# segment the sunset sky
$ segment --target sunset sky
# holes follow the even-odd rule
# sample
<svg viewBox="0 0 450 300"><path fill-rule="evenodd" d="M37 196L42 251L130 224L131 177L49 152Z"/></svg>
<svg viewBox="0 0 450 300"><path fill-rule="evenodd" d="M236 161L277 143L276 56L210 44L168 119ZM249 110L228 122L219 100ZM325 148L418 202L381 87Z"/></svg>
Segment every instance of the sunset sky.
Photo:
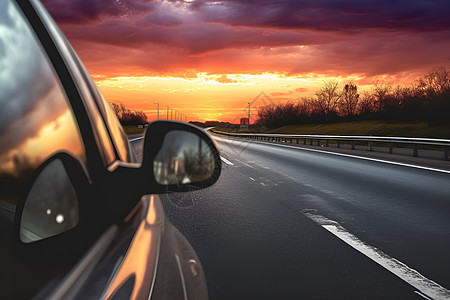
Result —
<svg viewBox="0 0 450 300"><path fill-rule="evenodd" d="M407 84L439 66L450 67L450 1L375 0L301 0L295 1L241 0L219 1L195 0L190 1L112 0L43 0L44 4L61 28L110 102L121 102L131 109L143 110L151 120L156 118L156 103L160 103L160 118L166 118L167 106L187 115L189 121L215 120L236 122L247 114L248 102L252 103L252 123L256 118L256 108L270 102L295 101L305 96L312 96L324 79L334 78L343 83L353 79L362 90L376 80L394 84Z"/></svg>

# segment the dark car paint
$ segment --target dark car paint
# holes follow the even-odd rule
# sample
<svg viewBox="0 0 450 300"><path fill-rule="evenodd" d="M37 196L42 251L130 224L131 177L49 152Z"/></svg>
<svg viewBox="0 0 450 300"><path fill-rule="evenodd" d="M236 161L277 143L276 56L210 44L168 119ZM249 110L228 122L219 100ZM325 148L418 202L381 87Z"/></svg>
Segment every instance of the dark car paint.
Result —
<svg viewBox="0 0 450 300"><path fill-rule="evenodd" d="M207 299L207 293L205 277L199 261L193 249L180 233L166 219L158 196L144 196L128 191L123 186L119 194L117 189L110 189L119 184L107 166L118 159L117 151L112 140L107 126L99 110L98 103L99 91L64 37L59 31L40 3L33 1L16 1L33 28L50 59L60 79L75 114L86 149L88 178L91 183L87 192L90 196L89 216L80 228L31 245L18 245L18 253L23 256L28 268L36 275L36 283L27 284L30 288L19 293L21 297L43 299L96 299L104 297L114 299L120 298L141 299ZM131 164L136 157L129 146ZM57 248L45 253L49 245Z"/></svg>
<svg viewBox="0 0 450 300"><path fill-rule="evenodd" d="M102 298L111 299L207 299L207 290L205 284L205 277L197 256L189 244L176 228L171 225L164 216L159 198L155 196L144 196L140 203L127 219L126 226L115 226L110 227L79 263L59 284L48 287L37 299L98 299Z"/></svg>

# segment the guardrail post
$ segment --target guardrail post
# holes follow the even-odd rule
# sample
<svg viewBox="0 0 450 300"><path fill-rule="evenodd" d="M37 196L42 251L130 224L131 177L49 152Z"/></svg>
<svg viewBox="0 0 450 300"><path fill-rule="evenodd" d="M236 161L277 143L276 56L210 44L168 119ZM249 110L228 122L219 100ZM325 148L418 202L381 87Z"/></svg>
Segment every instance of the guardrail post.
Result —
<svg viewBox="0 0 450 300"><path fill-rule="evenodd" d="M444 150L444 160L450 160L450 149L447 145Z"/></svg>
<svg viewBox="0 0 450 300"><path fill-rule="evenodd" d="M355 150L355 142L353 141L351 141L351 149L354 150Z"/></svg>
<svg viewBox="0 0 450 300"><path fill-rule="evenodd" d="M417 144L414 144L413 149L413 156L416 157L418 156L418 149Z"/></svg>
<svg viewBox="0 0 450 300"><path fill-rule="evenodd" d="M372 144L372 143L370 140L368 143L368 151L373 151Z"/></svg>
<svg viewBox="0 0 450 300"><path fill-rule="evenodd" d="M310 146L314 145L313 144L313 139L311 137L310 142Z"/></svg>
<svg viewBox="0 0 450 300"><path fill-rule="evenodd" d="M303 144L306 145L306 140L308 139L304 138L303 140Z"/></svg>
<svg viewBox="0 0 450 300"><path fill-rule="evenodd" d="M391 143L389 143L389 153L392 154L393 152L393 144Z"/></svg>
<svg viewBox="0 0 450 300"><path fill-rule="evenodd" d="M326 140L326 147L329 147L329 140Z"/></svg>
<svg viewBox="0 0 450 300"><path fill-rule="evenodd" d="M296 142L298 145L299 143L299 139L297 137Z"/></svg>
<svg viewBox="0 0 450 300"><path fill-rule="evenodd" d="M340 148L340 140L337 140L337 148Z"/></svg>

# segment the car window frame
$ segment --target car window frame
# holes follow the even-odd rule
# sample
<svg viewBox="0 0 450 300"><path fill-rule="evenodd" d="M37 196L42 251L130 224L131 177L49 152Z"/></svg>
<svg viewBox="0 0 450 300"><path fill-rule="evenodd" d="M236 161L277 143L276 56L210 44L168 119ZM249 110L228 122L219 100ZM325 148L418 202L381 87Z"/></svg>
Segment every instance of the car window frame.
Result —
<svg viewBox="0 0 450 300"><path fill-rule="evenodd" d="M113 122L109 121L109 117L106 111L105 105L110 105L104 98L101 92L83 63L74 50L70 43L40 2L31 0L32 5L38 10L44 24L48 28L52 29L53 32L47 31L54 39L55 43L60 43L58 49L65 50L61 54L66 63L73 63L82 79L80 83L85 84L90 92L85 97L81 97L84 102L86 107L88 107L87 112L92 113L91 120L101 119L103 124L98 129L98 126L93 126L93 131L105 131L109 136L109 143L97 142L97 146L105 153L114 151L115 155L115 160L105 160L105 166L108 167L115 163L118 160L127 163L135 163L135 154L128 143L127 138L122 127L116 127L122 136L115 136L112 126L116 126ZM121 151L121 144L125 144L126 148L125 152ZM97 136L102 134L97 132ZM77 74L72 74L76 77Z"/></svg>
<svg viewBox="0 0 450 300"><path fill-rule="evenodd" d="M111 139L110 133L101 114L98 109L95 99L95 88L89 84L89 80L83 70L82 64L78 57L63 34L56 25L52 18L38 1L16 0L18 5L33 31L46 56L47 56L66 95L69 103L72 109L84 143L86 151L86 162L90 175L94 178L101 175L106 171L108 166L114 163L118 158L117 152Z"/></svg>

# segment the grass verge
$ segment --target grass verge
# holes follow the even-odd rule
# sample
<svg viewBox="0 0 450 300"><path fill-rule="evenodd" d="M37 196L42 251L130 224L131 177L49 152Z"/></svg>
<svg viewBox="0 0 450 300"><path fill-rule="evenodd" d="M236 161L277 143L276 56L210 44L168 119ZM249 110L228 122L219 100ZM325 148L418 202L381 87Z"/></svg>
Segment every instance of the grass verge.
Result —
<svg viewBox="0 0 450 300"><path fill-rule="evenodd" d="M385 136L414 137L445 138L450 138L450 126L434 127L429 127L427 122L411 122L389 121L356 121L352 122L345 122L325 124L290 125L271 130L267 130L262 133L287 134L340 135L362 135Z"/></svg>
<svg viewBox="0 0 450 300"><path fill-rule="evenodd" d="M125 125L124 127L123 125L124 132L128 135L134 134L138 134L143 133L145 129L143 128L138 128L137 125Z"/></svg>

